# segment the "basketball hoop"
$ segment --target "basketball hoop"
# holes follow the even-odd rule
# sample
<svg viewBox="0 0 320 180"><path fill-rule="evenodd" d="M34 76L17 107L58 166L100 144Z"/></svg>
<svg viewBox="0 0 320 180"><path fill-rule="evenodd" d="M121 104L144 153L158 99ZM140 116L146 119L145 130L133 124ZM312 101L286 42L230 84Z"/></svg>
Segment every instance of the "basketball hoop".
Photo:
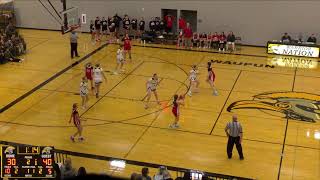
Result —
<svg viewBox="0 0 320 180"><path fill-rule="evenodd" d="M61 12L60 14L62 18L62 23L60 24L63 24L62 31L63 34L67 33L71 31L76 31L80 32L81 26L81 19L79 15L79 12L77 7L73 7Z"/></svg>

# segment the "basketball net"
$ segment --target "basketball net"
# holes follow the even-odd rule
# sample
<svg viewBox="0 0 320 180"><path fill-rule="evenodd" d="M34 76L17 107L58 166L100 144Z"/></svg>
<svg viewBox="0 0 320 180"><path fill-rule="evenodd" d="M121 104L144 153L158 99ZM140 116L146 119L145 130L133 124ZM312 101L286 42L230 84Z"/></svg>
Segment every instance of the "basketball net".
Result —
<svg viewBox="0 0 320 180"><path fill-rule="evenodd" d="M62 22L63 25L67 24L67 27L62 28L62 33L64 34L69 32L72 31L72 30L78 32L76 33L80 33L82 32L81 25L81 20L79 15L78 8L77 7L73 7L61 12Z"/></svg>

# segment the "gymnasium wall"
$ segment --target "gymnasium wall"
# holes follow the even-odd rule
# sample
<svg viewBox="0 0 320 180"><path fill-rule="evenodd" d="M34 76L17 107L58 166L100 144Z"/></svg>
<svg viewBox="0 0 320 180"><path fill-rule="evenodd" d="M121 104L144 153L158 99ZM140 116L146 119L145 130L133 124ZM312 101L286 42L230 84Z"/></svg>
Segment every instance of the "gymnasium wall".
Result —
<svg viewBox="0 0 320 180"><path fill-rule="evenodd" d="M161 8L165 9L194 10L198 11L198 27L198 32L230 31L234 31L237 36L241 36L244 44L257 45L265 45L268 40L279 39L283 32L288 32L293 38L297 37L299 33L302 33L305 39L311 33L316 33L319 40L320 22L319 24L320 14L318 12L320 5L320 1L283 1L243 0L234 1L230 0L197 0L192 1L174 0L129 0L125 1L119 0L67 0L69 6L76 6L80 8L81 13L87 14L87 19L92 19L97 16L105 16L112 15L117 12L120 16L126 13L132 16L140 17L143 16L147 21L152 17L161 15ZM18 26L22 27L48 29L60 29L60 25L49 15L37 0L15 0L15 6ZM63 8L60 0L51 0L56 7ZM88 25L83 29L88 31Z"/></svg>

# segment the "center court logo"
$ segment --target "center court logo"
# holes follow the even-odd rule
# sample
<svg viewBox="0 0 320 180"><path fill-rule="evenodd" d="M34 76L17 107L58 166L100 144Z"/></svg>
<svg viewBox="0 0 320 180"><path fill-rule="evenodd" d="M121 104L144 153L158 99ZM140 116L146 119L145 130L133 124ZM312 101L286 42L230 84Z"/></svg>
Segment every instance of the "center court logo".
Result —
<svg viewBox="0 0 320 180"><path fill-rule="evenodd" d="M276 92L264 93L253 96L254 100L247 100L237 101L228 106L227 111L230 112L237 109L252 109L261 110L266 113L267 111L271 111L280 113L284 115L283 117L295 120L303 121L308 122L315 122L320 119L320 96L315 94L300 92L293 92L290 91L286 92Z"/></svg>

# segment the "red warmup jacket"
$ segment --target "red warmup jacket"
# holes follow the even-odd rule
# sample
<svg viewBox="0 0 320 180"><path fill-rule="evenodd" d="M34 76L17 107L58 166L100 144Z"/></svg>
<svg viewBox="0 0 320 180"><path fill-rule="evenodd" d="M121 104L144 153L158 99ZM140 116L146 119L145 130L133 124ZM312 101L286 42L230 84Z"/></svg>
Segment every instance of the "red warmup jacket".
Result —
<svg viewBox="0 0 320 180"><path fill-rule="evenodd" d="M193 34L192 30L189 26L189 29L187 26L184 30L184 37L187 38L192 38Z"/></svg>
<svg viewBox="0 0 320 180"><path fill-rule="evenodd" d="M180 18L179 21L179 29L185 29L186 25L186 21L182 18Z"/></svg>
<svg viewBox="0 0 320 180"><path fill-rule="evenodd" d="M169 15L165 16L165 20L168 28L172 28L173 24L174 17L172 16L167 16Z"/></svg>
<svg viewBox="0 0 320 180"><path fill-rule="evenodd" d="M219 37L219 41L226 41L226 36L221 34Z"/></svg>

